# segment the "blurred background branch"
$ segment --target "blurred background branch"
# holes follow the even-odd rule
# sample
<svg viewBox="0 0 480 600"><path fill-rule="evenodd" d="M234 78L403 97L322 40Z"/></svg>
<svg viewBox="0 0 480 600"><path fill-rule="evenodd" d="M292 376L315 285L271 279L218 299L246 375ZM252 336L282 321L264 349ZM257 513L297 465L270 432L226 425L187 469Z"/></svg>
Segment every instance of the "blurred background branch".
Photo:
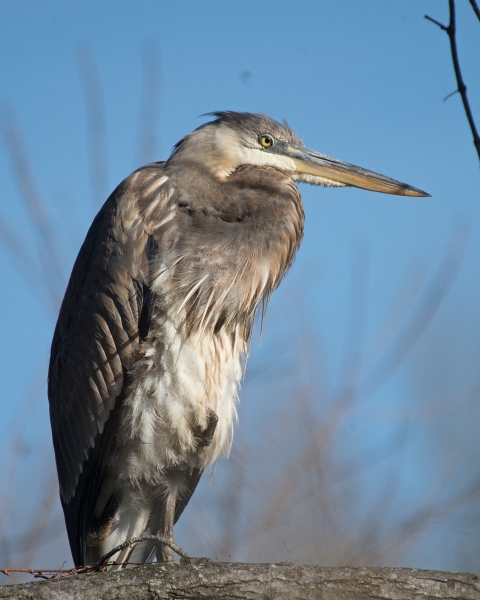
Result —
<svg viewBox="0 0 480 600"><path fill-rule="evenodd" d="M79 46L76 52L76 60L84 94L87 117L87 121L89 148L89 161L93 206L95 212L106 199L108 190L108 173L106 125L106 113L101 81L96 62L88 46Z"/></svg>

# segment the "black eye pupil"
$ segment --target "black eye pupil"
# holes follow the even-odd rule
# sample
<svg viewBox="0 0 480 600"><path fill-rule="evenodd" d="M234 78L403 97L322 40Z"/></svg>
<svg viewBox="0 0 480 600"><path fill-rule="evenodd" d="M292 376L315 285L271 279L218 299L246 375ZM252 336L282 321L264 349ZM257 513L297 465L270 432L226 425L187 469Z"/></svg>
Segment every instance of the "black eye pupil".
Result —
<svg viewBox="0 0 480 600"><path fill-rule="evenodd" d="M262 136L261 140L261 144L265 147L269 147L273 145L273 141L271 137L269 136Z"/></svg>

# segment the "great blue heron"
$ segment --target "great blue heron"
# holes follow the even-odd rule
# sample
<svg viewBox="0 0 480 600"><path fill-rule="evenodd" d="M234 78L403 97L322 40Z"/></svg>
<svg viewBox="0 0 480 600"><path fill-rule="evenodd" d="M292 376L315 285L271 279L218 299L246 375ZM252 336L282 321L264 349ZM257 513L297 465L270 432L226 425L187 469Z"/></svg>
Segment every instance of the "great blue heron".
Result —
<svg viewBox="0 0 480 600"><path fill-rule="evenodd" d="M233 112L217 112L215 120L199 127L176 144L169 160L143 166L122 182L107 200L93 222L73 268L53 338L49 374L50 413L61 497L72 554L76 565L90 564L125 540L149 532L173 541L173 528L192 495L205 468L229 451L236 412L237 393L257 309L276 289L291 264L303 236L304 210L296 182L328 186L351 186L393 194L422 197L428 194L401 182L306 149L292 129L263 115ZM171 560L172 550L152 541L117 553L116 563L143 562L155 551L158 561Z"/></svg>

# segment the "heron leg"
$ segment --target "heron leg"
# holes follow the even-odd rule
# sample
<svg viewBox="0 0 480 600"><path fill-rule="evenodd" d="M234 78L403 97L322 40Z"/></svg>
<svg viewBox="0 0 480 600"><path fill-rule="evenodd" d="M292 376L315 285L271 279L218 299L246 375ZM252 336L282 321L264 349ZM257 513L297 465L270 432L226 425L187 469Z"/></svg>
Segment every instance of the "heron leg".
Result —
<svg viewBox="0 0 480 600"><path fill-rule="evenodd" d="M165 483L167 487L167 492L163 507L163 513L161 521L162 525L158 532L159 536L176 543L173 534L177 504L177 500L180 500L178 518L186 505L190 496L195 488L202 472L195 468L194 484L185 501L186 492L185 487L186 471L174 470L167 473ZM197 443L198 448L209 446L212 442L218 421L218 417L214 411L209 410L207 427L203 430L198 428L194 429L194 433ZM157 562L169 562L173 560L175 555L174 551L164 544L158 543L155 546ZM182 488L183 501L178 496L181 484Z"/></svg>
<svg viewBox="0 0 480 600"><path fill-rule="evenodd" d="M167 480L168 492L164 503L162 525L157 533L160 537L176 543L174 537L173 530L175 519L175 510L179 485L177 473L173 472L167 476ZM174 560L175 553L171 548L158 542L155 547L157 562L169 562Z"/></svg>

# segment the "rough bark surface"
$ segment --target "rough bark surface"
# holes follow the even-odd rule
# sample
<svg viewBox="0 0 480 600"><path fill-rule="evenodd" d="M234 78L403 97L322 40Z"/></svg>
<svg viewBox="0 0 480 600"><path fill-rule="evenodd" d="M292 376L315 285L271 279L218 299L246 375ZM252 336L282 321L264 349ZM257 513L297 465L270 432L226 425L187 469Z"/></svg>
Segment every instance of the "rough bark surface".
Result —
<svg viewBox="0 0 480 600"><path fill-rule="evenodd" d="M0 586L0 599L99 600L189 599L232 600L314 600L361 600L480 599L480 577L476 575L400 568L321 567L280 563L272 564L215 563L207 561L196 561L192 564L151 564L121 571L70 576L66 578L9 586Z"/></svg>

